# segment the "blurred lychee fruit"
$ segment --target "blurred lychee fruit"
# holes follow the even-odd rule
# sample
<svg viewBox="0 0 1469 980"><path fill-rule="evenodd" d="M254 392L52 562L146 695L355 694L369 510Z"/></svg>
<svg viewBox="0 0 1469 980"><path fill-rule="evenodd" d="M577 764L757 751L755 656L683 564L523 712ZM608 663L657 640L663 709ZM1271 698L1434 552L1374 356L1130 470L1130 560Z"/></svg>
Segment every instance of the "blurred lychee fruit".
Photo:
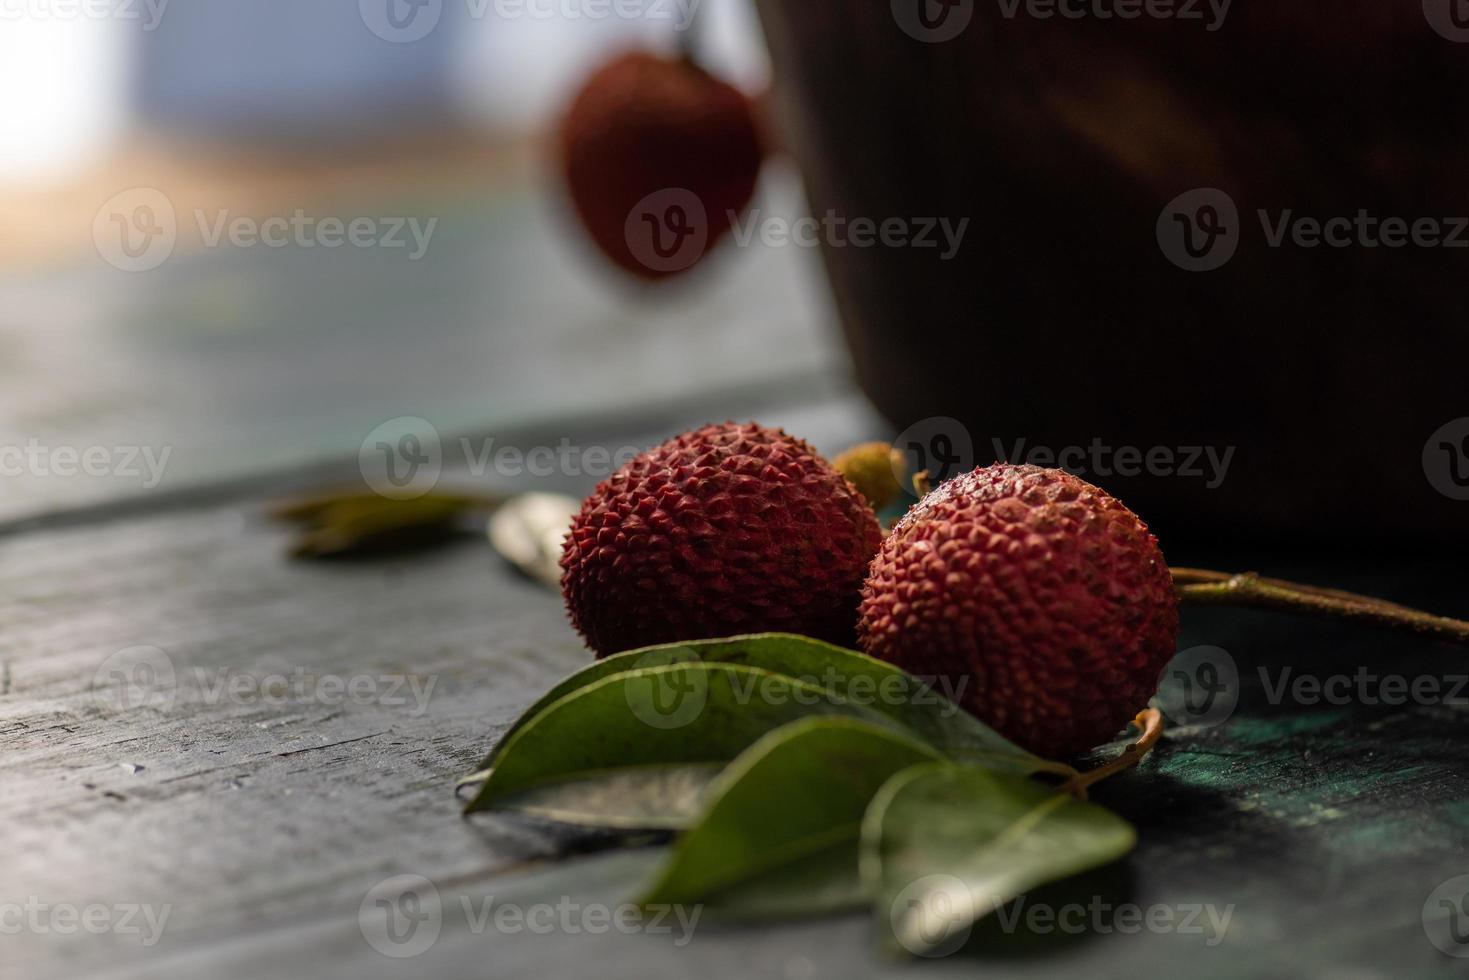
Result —
<svg viewBox="0 0 1469 980"><path fill-rule="evenodd" d="M863 576L882 539L874 512L848 481L803 441L773 429L724 422L681 435L633 459L594 491L575 518L562 555L563 593L574 625L599 656L659 643L771 631L799 633L836 642L852 642Z"/></svg>
<svg viewBox="0 0 1469 980"><path fill-rule="evenodd" d="M1146 704L1177 644L1178 608L1171 575L1154 536L1134 513L1102 490L1062 471L999 463L953 479L926 496L892 530L871 566L860 611L859 642L864 651L919 676L948 678L957 685L962 706L1018 744L1049 758L1067 758L1112 738Z"/></svg>
<svg viewBox="0 0 1469 980"><path fill-rule="evenodd" d="M745 210L753 195L763 156L758 124L750 100L735 88L711 76L688 58L666 58L647 53L630 53L617 58L594 73L581 87L564 119L560 136L562 159L572 204L595 244L617 266L644 279L659 280L688 270L705 256Z"/></svg>

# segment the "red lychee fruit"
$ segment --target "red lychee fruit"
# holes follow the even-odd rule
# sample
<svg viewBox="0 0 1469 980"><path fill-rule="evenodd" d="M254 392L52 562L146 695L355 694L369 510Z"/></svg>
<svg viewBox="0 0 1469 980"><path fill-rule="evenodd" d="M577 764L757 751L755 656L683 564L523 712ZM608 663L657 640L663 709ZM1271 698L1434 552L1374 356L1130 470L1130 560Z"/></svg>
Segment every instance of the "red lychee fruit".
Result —
<svg viewBox="0 0 1469 980"><path fill-rule="evenodd" d="M953 479L926 496L892 530L870 568L860 612L859 643L866 652L919 676L948 678L955 685L961 705L1009 739L1047 758L1068 758L1116 736L1154 694L1160 672L1176 651L1178 605L1168 566L1153 535L1136 515L1107 493L1064 471L999 463Z"/></svg>
<svg viewBox="0 0 1469 980"><path fill-rule="evenodd" d="M690 269L708 253L750 203L764 154L752 102L735 88L715 78L688 59L670 59L642 52L622 55L593 74L576 96L561 126L561 153L571 201L595 244L616 266L644 279L659 280Z"/></svg>
<svg viewBox="0 0 1469 980"><path fill-rule="evenodd" d="M732 423L710 425L677 437L631 460L585 500L567 538L561 563L563 592L573 624L599 656L653 644L771 631L799 633L836 642L852 642L864 574L882 539L874 512L850 483L806 443L779 430Z"/></svg>

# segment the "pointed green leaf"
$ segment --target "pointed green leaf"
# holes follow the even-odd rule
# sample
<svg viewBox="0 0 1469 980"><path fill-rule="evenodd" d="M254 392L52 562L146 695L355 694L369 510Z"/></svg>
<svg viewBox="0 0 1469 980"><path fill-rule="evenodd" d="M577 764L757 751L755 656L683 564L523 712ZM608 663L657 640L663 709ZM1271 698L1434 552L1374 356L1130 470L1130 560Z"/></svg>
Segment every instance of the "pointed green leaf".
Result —
<svg viewBox="0 0 1469 980"><path fill-rule="evenodd" d="M298 525L301 530L291 543L291 555L300 558L331 558L368 555L436 543L452 538L470 514L493 508L498 502L496 498L437 492L409 500L391 499L362 489L305 496L274 506L269 513L276 519Z"/></svg>
<svg viewBox="0 0 1469 980"><path fill-rule="evenodd" d="M730 765L710 789L707 810L673 848L671 857L643 900L644 904L697 904L727 917L750 918L831 912L865 904L857 866L862 818L874 794L894 774L913 765L942 759L934 749L908 736L854 719L827 717L795 722L764 737Z"/></svg>
<svg viewBox="0 0 1469 980"><path fill-rule="evenodd" d="M1113 861L1133 849L1136 833L1126 821L1100 806L1080 802L1067 793L1023 777L948 764L914 767L894 777L875 797L864 821L862 840L862 876L875 898L878 929L900 949L922 956L942 956L962 946L976 922L1033 888Z"/></svg>
<svg viewBox="0 0 1469 980"><path fill-rule="evenodd" d="M679 663L609 676L556 701L515 732L467 810L514 809L555 783L605 777L606 771L629 767L724 765L773 729L809 716L838 715L860 718L880 726L899 727L890 718L869 708L845 703L828 692L792 678L740 664ZM686 826L687 819L673 812L646 827ZM628 813L642 805L624 802L611 809L613 815ZM557 805L568 812L574 809L563 794Z"/></svg>
<svg viewBox="0 0 1469 980"><path fill-rule="evenodd" d="M692 825L704 808L710 786L725 767L720 763L629 766L575 775L562 781L536 786L514 795L512 808L518 812L566 823L617 829L676 830Z"/></svg>
<svg viewBox="0 0 1469 980"><path fill-rule="evenodd" d="M479 768L488 771L517 732L544 710L573 692L630 670L688 662L742 664L798 679L807 684L823 688L841 699L873 709L897 721L921 739L953 758L1016 773L1047 771L1066 776L1076 775L1070 767L1040 759L1005 739L925 683L882 661L811 638L788 634L761 634L750 636L672 644L631 651L601 660L564 680L526 711Z"/></svg>

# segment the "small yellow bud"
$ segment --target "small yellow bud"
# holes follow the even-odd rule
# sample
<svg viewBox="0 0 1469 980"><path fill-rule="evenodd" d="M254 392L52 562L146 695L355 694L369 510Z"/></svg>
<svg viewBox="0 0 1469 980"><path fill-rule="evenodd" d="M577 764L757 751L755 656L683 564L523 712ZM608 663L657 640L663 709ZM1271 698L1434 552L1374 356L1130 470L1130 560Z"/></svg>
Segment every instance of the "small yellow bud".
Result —
<svg viewBox="0 0 1469 980"><path fill-rule="evenodd" d="M907 464L904 455L886 442L874 442L857 446L839 455L834 462L835 467L854 485L876 511L882 511L900 498L903 491L907 473Z"/></svg>

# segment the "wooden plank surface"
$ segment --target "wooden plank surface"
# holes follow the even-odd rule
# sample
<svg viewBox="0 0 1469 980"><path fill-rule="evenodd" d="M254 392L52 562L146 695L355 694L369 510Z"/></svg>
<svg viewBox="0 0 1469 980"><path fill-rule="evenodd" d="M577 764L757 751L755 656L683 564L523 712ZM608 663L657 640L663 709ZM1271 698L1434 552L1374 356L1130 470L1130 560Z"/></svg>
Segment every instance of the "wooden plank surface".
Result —
<svg viewBox="0 0 1469 980"><path fill-rule="evenodd" d="M515 818L464 819L452 792L521 708L587 658L554 596L505 569L480 540L406 559L308 566L283 559L285 532L261 517L266 500L283 489L357 476L353 455L373 424L397 414L503 445L644 445L710 417L761 418L836 450L867 436L892 436L842 381L842 359L809 271L814 256L766 251L665 306L587 284L532 196L450 203L441 235L454 239L413 273L322 255L181 256L147 281L101 268L0 283L0 445L34 436L56 445L174 446L167 482L142 494L120 480L7 479L0 497L0 977L772 977L784 980L916 975L1397 979L1463 976L1427 938L1422 918L1436 887L1469 871L1469 795L1462 746L1466 707L1272 704L1269 686L1288 668L1312 676L1354 672L1360 664L1409 677L1466 673L1462 651L1379 633L1222 610L1189 611L1181 645L1224 648L1238 665L1241 705L1225 725L1174 729L1144 768L1105 787L1098 795L1139 825L1140 849L1120 864L1050 899L1170 910L1205 904L1232 911L1219 944L1181 930L1089 934L1037 944L988 935L942 964L898 964L872 954L872 929L861 915L750 931L699 923L692 934L590 930L586 912L626 902L657 853L612 848L613 838ZM1174 562L1261 569L1469 616L1463 576L1452 564L1347 553L1237 556L1224 543ZM411 874L434 883L440 902L435 941L412 958L385 955L370 942L380 882ZM101 907L118 927L123 905L168 912L160 937L134 915L125 928L60 933L14 924L12 910ZM572 927L509 929L478 918L488 899L520 910L571 906ZM480 486L584 493L591 480L570 475L533 482L489 475ZM468 480L464 458L449 456L446 483Z"/></svg>
<svg viewBox="0 0 1469 980"><path fill-rule="evenodd" d="M415 262L404 249L182 247L156 270L134 274L109 267L90 245L83 261L20 275L0 275L0 447L148 452L167 461L158 480L117 472L69 477L0 457L0 520L125 498L150 498L205 483L244 479L354 453L378 423L405 415L426 419L446 435L545 423L547 418L595 418L633 408L771 385L810 385L845 374L847 362L814 249L729 245L686 280L655 291L613 274L584 245L539 157L512 182L383 188L367 180L345 181L330 195L289 186L269 192L229 184L197 186L168 170L146 180L147 169L115 178L158 186L175 196L181 223L193 223L191 207L234 214L399 215L436 223L425 253ZM762 215L794 217L803 210L794 173L777 167L760 189ZM90 236L91 211L78 232Z"/></svg>
<svg viewBox="0 0 1469 980"><path fill-rule="evenodd" d="M866 977L909 972L872 954L870 925L860 916L748 932L700 923L691 934L591 934L577 917L587 908L624 903L657 855L647 849L601 853L612 839L518 818L461 818L452 787L528 701L588 657L565 623L558 597L508 572L477 539L430 555L376 562L307 566L282 559L283 531L262 521L258 494L238 499L57 523L0 540L0 785L6 856L0 902L168 906L163 936L28 932L0 937L6 977L395 977L399 976ZM1428 643L1278 617L1207 610L1189 613L1183 645L1210 643L1231 650L1245 683L1242 707L1223 727L1172 731L1154 761L1100 794L1139 825L1143 844L1129 860L1074 887L1110 905L1233 907L1223 943L1184 933L1104 934L1022 948L1006 942L945 960L938 971L992 976L1461 977L1462 962L1444 956L1424 937L1421 908L1436 885L1468 870L1469 806L1461 741L1464 707L1271 706L1253 670L1283 664L1318 673L1365 661L1406 674L1453 673L1463 655ZM383 955L368 940L361 908L382 880L413 874L434 882L442 907L438 940L410 960ZM1270 568L1469 613L1449 569L1417 563L1303 563L1274 558ZM834 448L870 432L875 422L851 401L757 410ZM131 705L105 671L119 652L144 645L165 653L175 681L138 687ZM569 906L573 927L503 929L477 920L486 900L522 908ZM250 684L271 677L366 679L362 697L338 703L314 685L268 700ZM242 693L218 695L216 684L244 677Z"/></svg>

